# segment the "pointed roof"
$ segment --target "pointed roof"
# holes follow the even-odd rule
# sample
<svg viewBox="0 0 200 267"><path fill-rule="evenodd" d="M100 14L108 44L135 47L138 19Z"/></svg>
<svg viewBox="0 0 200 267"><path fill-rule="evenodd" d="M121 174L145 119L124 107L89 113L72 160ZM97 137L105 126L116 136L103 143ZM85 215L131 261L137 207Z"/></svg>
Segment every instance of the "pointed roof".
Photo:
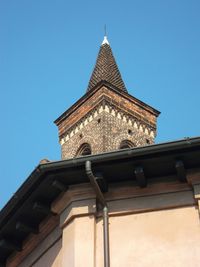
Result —
<svg viewBox="0 0 200 267"><path fill-rule="evenodd" d="M106 35L105 37L104 35L104 39L100 48L96 62L93 72L91 76L87 90L87 92L89 91L101 81L106 81L110 83L116 87L118 89L127 92L127 90L123 81L121 75L114 57L110 46Z"/></svg>

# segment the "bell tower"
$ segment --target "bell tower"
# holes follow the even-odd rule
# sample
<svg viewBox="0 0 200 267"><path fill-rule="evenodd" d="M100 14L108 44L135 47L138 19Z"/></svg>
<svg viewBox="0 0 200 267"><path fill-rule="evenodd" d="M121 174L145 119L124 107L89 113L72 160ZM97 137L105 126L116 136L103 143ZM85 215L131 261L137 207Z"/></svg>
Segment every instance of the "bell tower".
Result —
<svg viewBox="0 0 200 267"><path fill-rule="evenodd" d="M121 75L111 49L110 45L106 36L105 36L99 51L94 69L91 76L86 93L72 106L61 115L54 123L58 126L59 134L59 139L62 150L62 159L71 158L90 154L94 154L132 147L145 146L154 143L154 139L156 135L156 120L160 112L129 94L122 79Z"/></svg>

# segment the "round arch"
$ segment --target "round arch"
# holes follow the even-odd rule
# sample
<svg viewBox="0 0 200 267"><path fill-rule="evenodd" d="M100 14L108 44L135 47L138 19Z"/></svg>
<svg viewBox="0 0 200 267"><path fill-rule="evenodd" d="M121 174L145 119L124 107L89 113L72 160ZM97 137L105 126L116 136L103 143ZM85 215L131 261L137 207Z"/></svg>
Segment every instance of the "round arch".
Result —
<svg viewBox="0 0 200 267"><path fill-rule="evenodd" d="M128 148L135 147L135 145L132 141L125 139L126 140L122 140L120 144L119 149L123 149Z"/></svg>
<svg viewBox="0 0 200 267"><path fill-rule="evenodd" d="M83 143L78 149L76 153L76 157L79 156L90 155L92 152L91 147L89 143Z"/></svg>

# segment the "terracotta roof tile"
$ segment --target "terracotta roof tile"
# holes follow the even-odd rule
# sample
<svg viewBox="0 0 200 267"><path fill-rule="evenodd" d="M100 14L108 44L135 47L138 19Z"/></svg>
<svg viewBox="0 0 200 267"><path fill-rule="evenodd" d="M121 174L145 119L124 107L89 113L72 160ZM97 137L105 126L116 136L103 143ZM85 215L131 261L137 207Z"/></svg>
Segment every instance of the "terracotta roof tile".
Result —
<svg viewBox="0 0 200 267"><path fill-rule="evenodd" d="M93 72L91 76L87 90L87 92L91 90L98 83L103 80L108 82L112 84L120 90L127 92L127 90L123 81L119 70L114 57L110 46L108 42L104 43L104 41L100 48L96 62Z"/></svg>

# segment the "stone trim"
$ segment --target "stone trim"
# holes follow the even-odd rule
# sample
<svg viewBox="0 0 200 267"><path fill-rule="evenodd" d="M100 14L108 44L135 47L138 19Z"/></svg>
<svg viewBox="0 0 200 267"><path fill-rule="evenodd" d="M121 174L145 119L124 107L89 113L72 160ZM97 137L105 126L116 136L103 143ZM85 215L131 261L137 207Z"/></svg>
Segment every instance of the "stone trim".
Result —
<svg viewBox="0 0 200 267"><path fill-rule="evenodd" d="M175 182L153 184L149 187L142 189L136 186L131 187L131 183L127 183L115 185L110 185L109 192L105 193L105 197L107 201L109 209L109 216L123 216L133 214L148 212L152 212L162 210L179 208L195 206L195 202L191 188L187 183L182 183L174 181ZM63 230L70 223L77 218L91 216L97 217L97 218L102 216L102 212L97 210L96 203L96 198L93 193L89 199L83 199L84 195L82 195L82 200L71 199L70 202L66 203L65 201L61 200L63 204L62 209L60 216L60 226ZM87 195L92 187L88 184L85 188ZM78 195L80 188L73 188L75 195ZM64 210L64 206L67 204L67 206ZM82 188L81 190L82 194L83 194Z"/></svg>
<svg viewBox="0 0 200 267"><path fill-rule="evenodd" d="M78 217L93 216L91 215L95 216L96 212L96 198L91 199L79 201L75 201L73 202L61 213L60 218L60 226L62 229L64 228L72 221L76 218Z"/></svg>
<svg viewBox="0 0 200 267"><path fill-rule="evenodd" d="M51 208L52 212L59 214L70 206L72 202L86 200L90 200L95 198L95 194L92 188L88 182L87 184L85 184L73 185L69 187L68 191L63 193L52 203Z"/></svg>
<svg viewBox="0 0 200 267"><path fill-rule="evenodd" d="M191 191L184 191L182 192L173 192L155 195L150 196L146 196L133 198L129 198L121 200L115 200L108 202L109 215L113 216L129 214L132 213L133 214L139 213L156 211L166 209L178 208L190 206L194 206L195 204L193 197L193 195Z"/></svg>
<svg viewBox="0 0 200 267"><path fill-rule="evenodd" d="M194 195L196 200L199 201L200 199L200 184L195 184L197 185L194 185L193 189L194 187Z"/></svg>
<svg viewBox="0 0 200 267"><path fill-rule="evenodd" d="M199 219L200 217L200 184L196 184L193 186L194 192L194 197L196 202L197 202L199 213Z"/></svg>

